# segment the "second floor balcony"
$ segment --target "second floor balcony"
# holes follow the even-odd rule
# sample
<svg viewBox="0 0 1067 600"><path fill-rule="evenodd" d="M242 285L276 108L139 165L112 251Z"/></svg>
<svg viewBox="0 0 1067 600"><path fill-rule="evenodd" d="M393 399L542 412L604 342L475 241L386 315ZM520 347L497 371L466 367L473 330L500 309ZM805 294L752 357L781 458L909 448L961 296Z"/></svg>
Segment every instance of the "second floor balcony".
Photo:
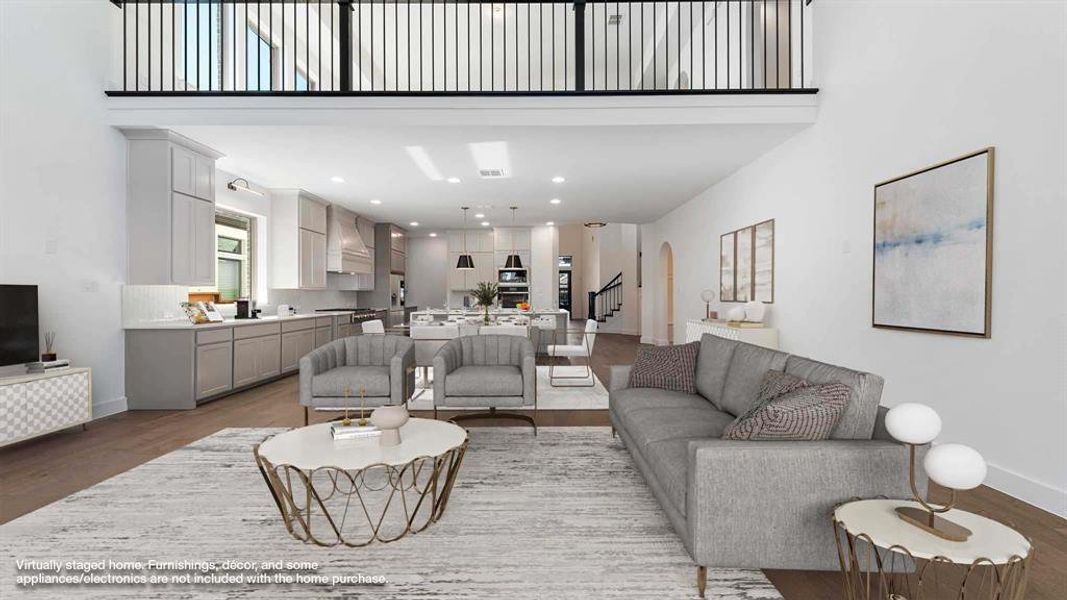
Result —
<svg viewBox="0 0 1067 600"><path fill-rule="evenodd" d="M780 94L812 94L812 0L734 0L617 2L578 0L571 2L374 0L113 0L122 46L110 96L184 95L247 96L398 96Z"/></svg>

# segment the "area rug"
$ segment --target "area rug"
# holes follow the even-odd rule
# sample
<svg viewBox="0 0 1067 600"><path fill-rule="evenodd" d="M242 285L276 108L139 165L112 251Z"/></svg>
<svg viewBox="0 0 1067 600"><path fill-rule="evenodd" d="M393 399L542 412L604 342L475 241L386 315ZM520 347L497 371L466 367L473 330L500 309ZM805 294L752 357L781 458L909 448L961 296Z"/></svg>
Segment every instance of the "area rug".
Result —
<svg viewBox="0 0 1067 600"><path fill-rule="evenodd" d="M608 393L604 386L594 374L592 378L594 385L588 388L589 379L571 379L552 387L549 377L549 366L537 366L537 393L539 410L608 410ZM409 410L432 410L434 407L432 386L428 388L423 387L422 368L416 370L416 390L409 404ZM567 365L555 367L557 376L579 376L585 373L584 367ZM485 410L476 408L462 408L457 410ZM429 368L431 383L433 370Z"/></svg>
<svg viewBox="0 0 1067 600"><path fill-rule="evenodd" d="M252 458L252 446L283 429L227 429L1 526L0 531L0 598L241 598L493 599L696 598L695 567L623 447L607 428L542 428L536 438L528 428L471 428L469 448L443 519L426 530L393 543L357 548L324 548L297 542L288 534ZM163 586L131 584L16 587L15 579L44 569L16 569L17 561L58 561L62 572L106 574L108 567L62 564L71 561L187 561L193 570L210 561L219 567L226 561L261 564L268 561L317 562L312 575L349 578L345 585L280 583L174 584ZM781 596L759 571L719 569L709 571L707 598L736 600L777 599ZM360 576L376 585L357 585Z"/></svg>

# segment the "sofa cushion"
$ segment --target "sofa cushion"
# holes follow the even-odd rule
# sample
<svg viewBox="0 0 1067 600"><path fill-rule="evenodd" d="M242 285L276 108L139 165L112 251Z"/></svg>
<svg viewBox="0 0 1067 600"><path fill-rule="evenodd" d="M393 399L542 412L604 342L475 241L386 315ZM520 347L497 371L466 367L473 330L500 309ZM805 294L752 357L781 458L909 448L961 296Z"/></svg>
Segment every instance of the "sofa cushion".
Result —
<svg viewBox="0 0 1067 600"><path fill-rule="evenodd" d="M677 438L652 443L645 447L642 453L662 489L676 509L684 516L686 511L688 445L691 438Z"/></svg>
<svg viewBox="0 0 1067 600"><path fill-rule="evenodd" d="M314 376L312 380L312 395L316 397L344 397L347 386L351 407L358 407L361 388L366 397L390 396L390 377L389 368L384 366L340 366Z"/></svg>
<svg viewBox="0 0 1067 600"><path fill-rule="evenodd" d="M721 402L726 375L729 368L733 353L739 342L710 334L704 334L700 341L700 350L698 354L695 380L697 392L722 411L722 406Z"/></svg>
<svg viewBox="0 0 1067 600"><path fill-rule="evenodd" d="M877 417L884 380L877 375L853 370L796 356L790 356L786 362L785 372L802 378L813 384L832 383L841 383L849 387L852 393L845 411L831 435L831 439L871 439Z"/></svg>
<svg viewBox="0 0 1067 600"><path fill-rule="evenodd" d="M772 441L776 440L799 441L818 441L828 439L847 407L851 391L846 385L838 383L812 385L798 384L783 393L764 402L738 418L725 429L721 438L735 440ZM787 377L793 376L770 370L768 379L775 378L774 373ZM764 390L768 388L765 381Z"/></svg>
<svg viewBox="0 0 1067 600"><path fill-rule="evenodd" d="M675 408L712 407L706 399L699 395L653 388L624 388L610 392L609 397L609 409L619 415L635 409L656 408L660 409Z"/></svg>
<svg viewBox="0 0 1067 600"><path fill-rule="evenodd" d="M696 394L695 375L696 361L700 345L698 341L685 344L668 346L649 346L641 349L630 371L629 387L654 388Z"/></svg>
<svg viewBox="0 0 1067 600"><path fill-rule="evenodd" d="M523 383L522 372L518 367L506 365L480 366L468 365L459 367L447 375L445 381L445 388L446 396L498 397L502 396L523 396Z"/></svg>
<svg viewBox="0 0 1067 600"><path fill-rule="evenodd" d="M721 409L735 416L743 415L758 404L760 388L766 372L770 370L784 371L788 354L745 343L738 343L734 351L727 373L721 401L718 405Z"/></svg>
<svg viewBox="0 0 1067 600"><path fill-rule="evenodd" d="M650 388L632 388L632 393L613 395L612 410L617 421L635 444L642 446L652 442L683 437L718 438L727 425L733 421L733 416L716 409L700 395L689 395ZM641 402L643 392L648 401Z"/></svg>

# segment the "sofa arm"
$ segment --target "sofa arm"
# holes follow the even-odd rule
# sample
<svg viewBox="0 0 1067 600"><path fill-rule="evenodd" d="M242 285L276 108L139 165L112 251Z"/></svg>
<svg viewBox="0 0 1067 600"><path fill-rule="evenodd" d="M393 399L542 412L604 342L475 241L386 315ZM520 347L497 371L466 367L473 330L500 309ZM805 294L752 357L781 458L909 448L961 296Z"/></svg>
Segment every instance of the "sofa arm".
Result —
<svg viewBox="0 0 1067 600"><path fill-rule="evenodd" d="M312 406L312 381L315 376L341 365L345 365L345 345L343 340L335 340L316 349L299 359L299 399L301 404L305 406Z"/></svg>
<svg viewBox="0 0 1067 600"><path fill-rule="evenodd" d="M537 380L536 359L532 344L528 344L529 349L523 352L521 363L521 368L523 379L523 402L524 406L533 406L536 410L537 400L536 384Z"/></svg>
<svg viewBox="0 0 1067 600"><path fill-rule="evenodd" d="M837 550L829 515L834 506L849 499L877 497L906 498L911 496L908 480L908 449L897 442L872 440L782 441L739 441L712 439L688 442L686 514L691 552L698 565L720 567L829 570L838 568ZM923 474L918 487L925 494L926 480Z"/></svg>
<svg viewBox="0 0 1067 600"><path fill-rule="evenodd" d="M413 343L409 343L390 358L390 405L405 405L414 390L415 384L414 380L415 352Z"/></svg>
<svg viewBox="0 0 1067 600"><path fill-rule="evenodd" d="M612 365L610 368L609 392L624 389L629 387L629 378L632 365Z"/></svg>

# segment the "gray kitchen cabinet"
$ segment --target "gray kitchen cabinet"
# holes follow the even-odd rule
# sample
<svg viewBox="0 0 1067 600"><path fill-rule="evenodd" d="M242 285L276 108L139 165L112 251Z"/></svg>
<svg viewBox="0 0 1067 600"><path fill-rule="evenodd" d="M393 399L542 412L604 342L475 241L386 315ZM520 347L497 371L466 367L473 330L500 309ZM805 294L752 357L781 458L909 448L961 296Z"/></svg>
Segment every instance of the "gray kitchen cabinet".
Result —
<svg viewBox="0 0 1067 600"><path fill-rule="evenodd" d="M329 343L332 339L332 331L330 327L319 327L315 329L314 347L317 348Z"/></svg>
<svg viewBox="0 0 1067 600"><path fill-rule="evenodd" d="M233 370L232 355L233 347L230 341L196 346L196 396L198 400L228 391L233 388Z"/></svg>
<svg viewBox="0 0 1067 600"><path fill-rule="evenodd" d="M299 368L299 360L305 355L311 352L315 347L315 333L314 329L306 329L306 330L286 332L281 335L281 371L284 373L294 371Z"/></svg>
<svg viewBox="0 0 1067 600"><path fill-rule="evenodd" d="M160 285L212 286L215 282L214 186L215 182L215 160L221 155L209 148L168 130L150 129L123 130L128 139L126 222L127 226L127 284Z"/></svg>
<svg viewBox="0 0 1067 600"><path fill-rule="evenodd" d="M279 375L280 371L281 337L277 334L254 338L235 340L233 344L234 362L233 372L234 388L252 384Z"/></svg>
<svg viewBox="0 0 1067 600"><path fill-rule="evenodd" d="M398 250L395 249L391 250L390 263L390 269L391 273L400 274L404 274L406 267L406 257L404 253Z"/></svg>

